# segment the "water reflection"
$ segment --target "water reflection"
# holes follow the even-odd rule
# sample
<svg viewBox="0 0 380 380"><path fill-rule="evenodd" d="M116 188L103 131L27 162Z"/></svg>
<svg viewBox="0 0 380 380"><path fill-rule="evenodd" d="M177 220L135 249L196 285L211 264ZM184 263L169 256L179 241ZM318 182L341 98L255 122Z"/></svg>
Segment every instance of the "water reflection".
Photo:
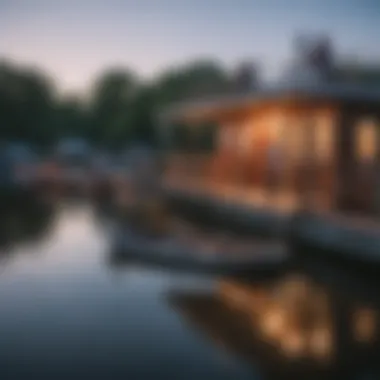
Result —
<svg viewBox="0 0 380 380"><path fill-rule="evenodd" d="M104 261L108 251L106 233L98 225L91 206L87 201L80 204L61 202L50 234L38 248L40 254L16 261L0 278L0 303L2 310L0 317L0 357L1 379L88 379L214 379L249 378L241 367L227 368L211 348L183 326L177 315L165 302L165 295L170 287L210 288L213 279L195 277L166 271L150 270L140 267L130 271L118 273L109 270Z"/></svg>
<svg viewBox="0 0 380 380"><path fill-rule="evenodd" d="M9 259L9 257L17 251L13 249L17 246L34 243L42 239L44 235L48 233L53 224L54 214L52 205L47 202L44 202L42 198L38 197L31 191L15 189L11 191L4 191L0 192L0 255L1 260Z"/></svg>
<svg viewBox="0 0 380 380"><path fill-rule="evenodd" d="M290 274L277 281L265 284L228 280L220 280L217 292L208 295L202 294L174 292L169 295L169 302L193 328L199 329L217 345L228 349L232 355L240 357L249 362L255 367L259 364L263 378L280 378L292 374L293 378L320 378L322 370L324 377L338 378L336 377L352 378L369 370L378 376L380 372L380 353L379 308L350 298L338 298L333 290L326 286L317 283L306 274Z"/></svg>
<svg viewBox="0 0 380 380"><path fill-rule="evenodd" d="M273 279L249 280L227 278L219 279L162 269L130 266L126 272L123 265L116 263L119 272L109 269L109 242L105 222L113 217L108 205L101 202L95 207L88 201L59 201L59 207L42 202L33 196L22 196L1 197L0 235L3 254L12 255L18 251L10 248L24 242L24 252L41 252L18 261L0 276L0 303L2 310L0 317L0 367L9 369L10 376L0 377L14 379L19 372L26 378L40 378L41 373L52 379L66 373L68 378L133 378L226 379L283 379L360 378L359 375L370 374L379 379L380 371L380 306L377 283L371 283L347 273L333 270L329 266L308 268ZM45 237L37 250L29 249L32 242ZM8 232L13 225L13 235Z"/></svg>

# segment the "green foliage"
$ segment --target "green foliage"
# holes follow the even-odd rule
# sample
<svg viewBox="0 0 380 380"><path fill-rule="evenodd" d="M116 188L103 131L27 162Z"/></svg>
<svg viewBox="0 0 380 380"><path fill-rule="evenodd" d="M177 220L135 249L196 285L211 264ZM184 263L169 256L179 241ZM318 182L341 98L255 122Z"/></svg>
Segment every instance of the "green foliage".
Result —
<svg viewBox="0 0 380 380"><path fill-rule="evenodd" d="M119 69L120 70L110 70L101 75L95 84L89 106L90 110L90 121L91 125L88 137L95 145L115 148L122 144L124 139L129 139L132 135L132 129L131 104L136 92L138 88L138 82L136 76L132 73L128 71Z"/></svg>
<svg viewBox="0 0 380 380"><path fill-rule="evenodd" d="M54 122L52 127L54 132L54 141L58 140L61 138L69 138L74 136L77 137L88 138L90 125L88 112L84 108L80 99L76 97L69 97L63 99L55 105L54 116Z"/></svg>
<svg viewBox="0 0 380 380"><path fill-rule="evenodd" d="M162 75L158 80L156 84L159 96L158 101L159 105L166 105L169 103L186 100L199 97L203 97L220 93L229 89L229 80L227 75L221 67L212 61L199 61L175 69L169 70Z"/></svg>
<svg viewBox="0 0 380 380"><path fill-rule="evenodd" d="M123 69L106 70L95 82L88 101L74 95L59 97L53 82L45 75L38 71L14 66L8 63L0 63L0 139L23 141L42 148L51 146L62 138L73 137L82 137L96 146L114 149L123 148L136 141L155 146L159 142L156 133L155 116L158 110L170 103L221 92L228 88L228 79L226 73L216 64L210 61L200 61L167 71L153 82L144 84L133 72ZM175 142L179 148L188 148L201 138L200 147L207 148L212 145L208 128L201 135L187 136L188 132L184 126L179 126Z"/></svg>
<svg viewBox="0 0 380 380"><path fill-rule="evenodd" d="M52 84L49 79L39 72L31 70L22 70L3 62L0 66L0 136L2 139L19 140L24 140L36 144L46 144L52 141L54 134L50 127L54 116L54 109L55 103L53 95L54 91Z"/></svg>

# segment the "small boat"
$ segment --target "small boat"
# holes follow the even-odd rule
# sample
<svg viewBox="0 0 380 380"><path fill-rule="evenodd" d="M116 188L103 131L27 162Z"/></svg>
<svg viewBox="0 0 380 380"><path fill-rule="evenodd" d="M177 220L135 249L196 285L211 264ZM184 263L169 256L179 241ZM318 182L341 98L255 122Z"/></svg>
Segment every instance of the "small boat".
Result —
<svg viewBox="0 0 380 380"><path fill-rule="evenodd" d="M158 235L147 234L130 226L113 226L113 246L112 253L114 262L119 262L124 260L149 264L163 265L176 268L195 271L210 272L223 275L265 274L282 272L289 263L289 256L285 244L279 241L251 239L242 239L222 234L200 232L191 227L186 228L182 227L168 234Z"/></svg>

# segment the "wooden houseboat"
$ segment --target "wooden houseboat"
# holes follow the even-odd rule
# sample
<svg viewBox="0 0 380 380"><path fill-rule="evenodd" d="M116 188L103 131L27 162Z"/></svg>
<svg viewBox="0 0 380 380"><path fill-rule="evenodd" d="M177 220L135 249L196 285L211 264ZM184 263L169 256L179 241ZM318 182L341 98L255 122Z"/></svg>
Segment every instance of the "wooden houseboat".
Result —
<svg viewBox="0 0 380 380"><path fill-rule="evenodd" d="M285 86L260 90L253 93L178 106L163 115L166 122L185 121L195 126L210 120L218 124L216 150L207 157L191 156L170 156L165 174L167 182L174 183L178 179L175 186L188 188L186 178L194 184L201 184L243 190L247 197L257 192L273 206L276 196L281 195L282 203L287 203L290 209L294 209L305 203L321 210L333 210L356 211L367 214L377 213L379 206L376 194L380 178L377 174L380 161L380 131L379 127L380 105L380 90L367 89L355 86L326 84L315 86Z"/></svg>
<svg viewBox="0 0 380 380"><path fill-rule="evenodd" d="M170 125L176 122L184 122L197 133L196 127L211 121L218 126L215 150L207 156L172 155L168 152L163 181L166 188L191 196L207 194L214 199L238 205L244 210L263 209L269 212L290 216L301 210L307 210L309 215L314 216L313 223L303 223L302 227L312 226L309 232L302 230L314 243L324 242L325 246L347 244L347 236L352 243L353 231L361 242L355 249L369 248L380 259L380 224L376 222L380 209L380 88L322 81L300 83L295 82L262 88L236 95L176 105L160 114L160 129L164 141L170 140ZM321 227L325 228L321 238ZM289 224L285 218L283 225ZM362 223L363 216L367 223Z"/></svg>

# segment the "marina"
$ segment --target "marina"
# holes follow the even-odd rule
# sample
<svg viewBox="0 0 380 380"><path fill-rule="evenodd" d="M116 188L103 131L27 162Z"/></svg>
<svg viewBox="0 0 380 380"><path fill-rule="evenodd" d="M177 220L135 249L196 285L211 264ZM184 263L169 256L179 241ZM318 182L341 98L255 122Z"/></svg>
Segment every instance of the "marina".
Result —
<svg viewBox="0 0 380 380"><path fill-rule="evenodd" d="M0 380L347 380L380 380L380 77L379 30L380 7L371 2L228 1L224 2L172 1L0 1Z"/></svg>

